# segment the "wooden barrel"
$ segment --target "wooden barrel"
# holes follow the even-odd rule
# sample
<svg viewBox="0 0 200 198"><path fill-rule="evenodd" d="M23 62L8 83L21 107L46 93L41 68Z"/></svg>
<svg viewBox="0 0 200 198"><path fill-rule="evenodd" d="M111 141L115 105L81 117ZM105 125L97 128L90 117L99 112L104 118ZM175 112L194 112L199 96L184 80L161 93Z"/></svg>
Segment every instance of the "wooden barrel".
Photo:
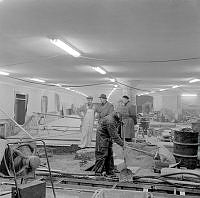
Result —
<svg viewBox="0 0 200 198"><path fill-rule="evenodd" d="M198 133L198 144L199 142L198 149L198 160L200 160L200 120L198 120L192 123L192 127L193 131Z"/></svg>
<svg viewBox="0 0 200 198"><path fill-rule="evenodd" d="M180 131L174 131L174 156L177 162L180 162L180 166L187 167L185 168L191 169L195 169L197 164L198 143L198 132L195 132L191 129L183 129Z"/></svg>

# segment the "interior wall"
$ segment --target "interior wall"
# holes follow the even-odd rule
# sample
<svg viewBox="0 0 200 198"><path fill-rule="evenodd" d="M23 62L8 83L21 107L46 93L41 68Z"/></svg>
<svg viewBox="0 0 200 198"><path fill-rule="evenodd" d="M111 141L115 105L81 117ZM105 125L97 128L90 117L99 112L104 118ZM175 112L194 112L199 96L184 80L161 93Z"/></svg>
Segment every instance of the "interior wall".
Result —
<svg viewBox="0 0 200 198"><path fill-rule="evenodd" d="M153 101L154 111L160 111L162 109L163 103L162 96L160 95L153 95Z"/></svg>
<svg viewBox="0 0 200 198"><path fill-rule="evenodd" d="M168 109L174 111L172 112L176 112L177 110L178 101L177 100L178 98L177 97L179 96L175 95L166 95L162 97L162 108L164 109Z"/></svg>
<svg viewBox="0 0 200 198"><path fill-rule="evenodd" d="M59 88L54 90L48 89L50 88L44 89L38 88L25 86L21 86L12 84L5 84L0 82L0 98L1 96L0 104L0 108L4 110L9 116L13 118L14 117L14 113L15 95L16 92L24 94L28 94L28 98L27 115L32 115L34 111L35 112L41 112L41 97L45 95L46 96L48 97L48 112L54 112L56 111L55 98L55 93L56 93L60 96L61 106L61 107L64 106L66 108L71 108L72 104L76 107L78 107L82 104L86 102L86 100L84 96L75 93L67 90L63 90ZM7 117L1 111L0 114L0 119L6 119Z"/></svg>
<svg viewBox="0 0 200 198"><path fill-rule="evenodd" d="M14 117L14 87L8 85L2 84L0 84L0 109L6 112L9 116ZM0 119L6 119L7 117L8 116L4 115L1 111L0 114Z"/></svg>

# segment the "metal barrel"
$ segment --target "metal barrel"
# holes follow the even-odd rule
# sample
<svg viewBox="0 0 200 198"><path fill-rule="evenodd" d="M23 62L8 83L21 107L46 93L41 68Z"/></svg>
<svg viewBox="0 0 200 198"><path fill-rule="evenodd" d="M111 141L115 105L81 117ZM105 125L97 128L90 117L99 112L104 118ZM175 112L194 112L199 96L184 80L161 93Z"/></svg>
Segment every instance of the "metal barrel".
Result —
<svg viewBox="0 0 200 198"><path fill-rule="evenodd" d="M195 169L197 165L197 161L198 145L198 132L193 131L192 129L188 130L189 129L185 130L184 129L180 131L174 131L174 156L177 162L180 162L180 166L187 167L185 168L191 169Z"/></svg>
<svg viewBox="0 0 200 198"><path fill-rule="evenodd" d="M198 160L200 160L200 120L196 120L196 121L192 123L192 127L193 131L197 132L198 134L198 144L199 142L198 151L198 155L197 153L198 157Z"/></svg>

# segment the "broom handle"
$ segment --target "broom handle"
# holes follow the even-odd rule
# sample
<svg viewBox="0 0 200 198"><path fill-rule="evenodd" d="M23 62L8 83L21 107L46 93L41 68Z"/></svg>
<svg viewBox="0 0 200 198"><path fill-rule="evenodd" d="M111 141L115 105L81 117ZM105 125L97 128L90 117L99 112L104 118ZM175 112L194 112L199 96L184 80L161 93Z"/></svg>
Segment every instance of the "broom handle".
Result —
<svg viewBox="0 0 200 198"><path fill-rule="evenodd" d="M124 144L123 149L124 161L125 167L127 167L126 163L125 150L125 143L126 145L125 138L125 131L123 129L123 124L121 121L121 129L123 136L123 140Z"/></svg>
<svg viewBox="0 0 200 198"><path fill-rule="evenodd" d="M151 157L154 157L155 155L149 152L135 148L136 147L127 146L127 148L131 149L136 151L147 155Z"/></svg>

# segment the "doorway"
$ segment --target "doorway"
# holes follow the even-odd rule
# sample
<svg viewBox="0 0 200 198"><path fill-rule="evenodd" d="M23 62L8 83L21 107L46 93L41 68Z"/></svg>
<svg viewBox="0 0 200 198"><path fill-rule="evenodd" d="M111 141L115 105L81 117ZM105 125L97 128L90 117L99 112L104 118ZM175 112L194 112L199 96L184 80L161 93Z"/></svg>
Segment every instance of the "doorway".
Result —
<svg viewBox="0 0 200 198"><path fill-rule="evenodd" d="M28 99L28 95L27 94L23 94L17 93L15 95L15 99L14 114L15 121L20 125L23 125L25 123L25 119L27 110Z"/></svg>

